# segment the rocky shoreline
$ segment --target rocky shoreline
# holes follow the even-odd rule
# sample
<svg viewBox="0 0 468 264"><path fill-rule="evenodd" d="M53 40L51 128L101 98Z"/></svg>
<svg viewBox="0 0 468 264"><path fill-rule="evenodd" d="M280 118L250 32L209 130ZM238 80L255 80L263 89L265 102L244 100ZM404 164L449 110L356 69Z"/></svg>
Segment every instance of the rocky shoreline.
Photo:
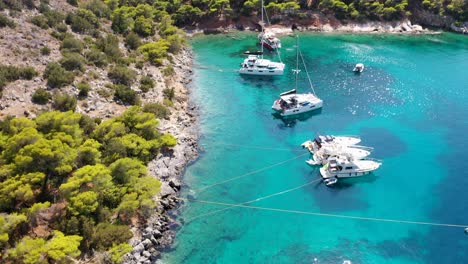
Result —
<svg viewBox="0 0 468 264"><path fill-rule="evenodd" d="M178 226L175 221L176 215L174 212L178 205L178 198L183 174L187 165L198 157L197 109L189 102L189 89L192 84L192 60L193 58L191 50L185 49L174 59L173 66L176 73L172 84L175 85L178 103L176 104L169 120L161 123L160 128L161 131L170 133L176 137L178 141L177 145L171 150L160 153L157 157L148 164L149 173L160 180L162 184L160 193L155 199L158 205L152 215L143 226L133 227L132 229L134 236L130 242L134 249L125 256L124 263L153 263L160 258L161 251L169 248L173 242L176 230Z"/></svg>
<svg viewBox="0 0 468 264"><path fill-rule="evenodd" d="M343 23L339 21L331 21L324 18L317 18L316 20L305 23L296 23L292 22L272 25L267 27L267 31L280 35L284 35L293 34L293 30L304 31L330 33L383 34L440 34L441 32L422 27L421 25L413 24L410 20L406 20L389 22L381 22L373 21L360 23L354 22ZM228 33L234 31L259 31L259 27L258 24L251 21L235 24L233 23L229 23L216 27L212 27L188 29L187 31L190 36L198 34L219 34Z"/></svg>

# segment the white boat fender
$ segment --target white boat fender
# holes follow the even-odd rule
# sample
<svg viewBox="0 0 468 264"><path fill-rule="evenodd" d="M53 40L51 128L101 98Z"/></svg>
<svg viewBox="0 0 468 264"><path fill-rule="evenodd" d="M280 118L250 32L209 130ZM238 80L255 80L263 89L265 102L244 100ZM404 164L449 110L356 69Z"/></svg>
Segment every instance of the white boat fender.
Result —
<svg viewBox="0 0 468 264"><path fill-rule="evenodd" d="M464 229L464 233L467 235L468 235L468 227Z"/></svg>

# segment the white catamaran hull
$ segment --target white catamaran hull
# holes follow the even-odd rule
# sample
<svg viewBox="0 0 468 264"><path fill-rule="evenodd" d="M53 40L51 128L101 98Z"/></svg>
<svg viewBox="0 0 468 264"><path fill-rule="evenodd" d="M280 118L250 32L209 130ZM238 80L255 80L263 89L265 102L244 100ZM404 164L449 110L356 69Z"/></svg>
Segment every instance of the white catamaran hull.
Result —
<svg viewBox="0 0 468 264"><path fill-rule="evenodd" d="M284 69L267 69L249 68L241 68L239 71L240 74L250 75L254 75L271 76L283 75L284 71Z"/></svg>
<svg viewBox="0 0 468 264"><path fill-rule="evenodd" d="M273 109L278 112L281 116L289 116L304 113L313 111L322 108L324 102L320 100L319 102L315 103L310 103L306 105L293 108L289 109L282 109L280 105L279 104L279 100L278 100L273 104L272 109Z"/></svg>

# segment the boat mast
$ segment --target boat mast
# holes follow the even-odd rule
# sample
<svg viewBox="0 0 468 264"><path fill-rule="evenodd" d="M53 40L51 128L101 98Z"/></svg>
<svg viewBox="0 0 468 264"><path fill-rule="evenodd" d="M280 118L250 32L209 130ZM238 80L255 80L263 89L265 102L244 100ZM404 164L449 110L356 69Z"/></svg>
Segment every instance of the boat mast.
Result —
<svg viewBox="0 0 468 264"><path fill-rule="evenodd" d="M299 48L298 35L296 35L296 66L295 75L296 73L295 88L297 92L298 81L298 77L299 71L298 67L299 57Z"/></svg>
<svg viewBox="0 0 468 264"><path fill-rule="evenodd" d="M261 57L263 60L263 53L264 51L263 42L265 34L264 29L264 0L261 0L261 23L260 21L261 29L261 36L262 36L260 41L261 47Z"/></svg>

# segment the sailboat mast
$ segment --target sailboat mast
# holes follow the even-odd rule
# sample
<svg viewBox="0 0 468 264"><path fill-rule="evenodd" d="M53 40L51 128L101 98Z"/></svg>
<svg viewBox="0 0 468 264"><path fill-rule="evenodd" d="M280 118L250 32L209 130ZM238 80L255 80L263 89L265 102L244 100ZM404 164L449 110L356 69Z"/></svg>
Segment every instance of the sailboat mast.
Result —
<svg viewBox="0 0 468 264"><path fill-rule="evenodd" d="M297 92L298 81L298 77L299 71L298 66L299 62L298 64L299 58L299 46L298 37L296 34L296 81L295 88Z"/></svg>
<svg viewBox="0 0 468 264"><path fill-rule="evenodd" d="M261 36L262 36L260 40L261 48L261 57L263 60L263 51L264 53L263 40L265 35L264 28L264 21L263 23L264 17L264 0L261 0L261 24L260 22L261 28Z"/></svg>

